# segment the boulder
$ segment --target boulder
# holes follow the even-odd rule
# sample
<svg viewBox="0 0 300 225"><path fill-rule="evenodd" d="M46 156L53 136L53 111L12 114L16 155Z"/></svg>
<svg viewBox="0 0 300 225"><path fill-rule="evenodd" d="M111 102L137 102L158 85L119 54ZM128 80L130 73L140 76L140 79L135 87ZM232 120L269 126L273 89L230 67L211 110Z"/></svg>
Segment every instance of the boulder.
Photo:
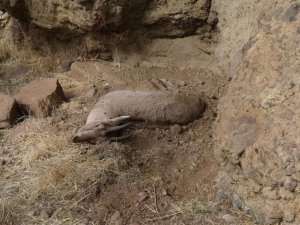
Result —
<svg viewBox="0 0 300 225"><path fill-rule="evenodd" d="M226 179L244 200L246 209L251 212L265 224L277 224L281 221L286 221L285 224L297 224L300 219L300 156L299 152L300 146L300 116L300 82L299 75L300 67L299 60L300 54L299 35L300 15L299 11L300 5L294 1L281 0L276 4L271 0L261 1L254 4L246 0L239 0L231 5L219 0L220 27L223 33L219 51L221 62L226 66L226 73L232 80L227 93L221 100L219 106L219 116L216 126L215 134L217 142L215 146L215 156L224 172L222 182Z"/></svg>
<svg viewBox="0 0 300 225"><path fill-rule="evenodd" d="M18 116L19 112L19 107L16 101L13 97L0 93L0 129L7 128L15 122Z"/></svg>
<svg viewBox="0 0 300 225"><path fill-rule="evenodd" d="M24 22L28 22L50 31L55 31L55 34L70 37L92 31L104 31L123 33L137 28L148 27L154 36L181 36L192 33L200 26L207 23L209 16L211 0L184 0L180 1L176 0L167 0L163 1L159 0L120 0L116 1L104 0L50 0L46 1L32 0L14 0L12 5L12 1L4 1L0 2L0 8L6 10L14 17Z"/></svg>
<svg viewBox="0 0 300 225"><path fill-rule="evenodd" d="M33 81L21 89L15 96L16 99L21 108L27 113L32 116L45 117L50 116L53 110L59 106L65 99L64 93L62 88L57 79L42 79Z"/></svg>
<svg viewBox="0 0 300 225"><path fill-rule="evenodd" d="M71 71L70 76L76 80L80 82L95 80L96 79L102 75L102 71L101 70L99 71L96 65L99 63L95 62L91 62L87 61L89 62L74 62L70 67Z"/></svg>
<svg viewBox="0 0 300 225"><path fill-rule="evenodd" d="M97 92L97 89L95 85L89 85L85 86L81 86L68 89L64 91L66 99L68 99L68 100L73 98L82 97L91 98L95 96Z"/></svg>
<svg viewBox="0 0 300 225"><path fill-rule="evenodd" d="M146 9L145 14L142 21L143 25L149 27L149 32L152 37L172 36L177 37L192 34L201 26L206 25L210 12L211 0L198 0L194 1L188 0L169 0L165 1L157 0L151 0Z"/></svg>

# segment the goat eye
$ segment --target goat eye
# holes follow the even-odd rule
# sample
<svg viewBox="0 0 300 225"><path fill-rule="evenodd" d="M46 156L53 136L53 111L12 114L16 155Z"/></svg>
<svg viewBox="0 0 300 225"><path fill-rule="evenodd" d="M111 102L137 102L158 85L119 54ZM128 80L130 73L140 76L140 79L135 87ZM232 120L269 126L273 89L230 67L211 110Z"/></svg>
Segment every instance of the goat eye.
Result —
<svg viewBox="0 0 300 225"><path fill-rule="evenodd" d="M95 126L95 127L99 127L99 124L98 124L96 125Z"/></svg>

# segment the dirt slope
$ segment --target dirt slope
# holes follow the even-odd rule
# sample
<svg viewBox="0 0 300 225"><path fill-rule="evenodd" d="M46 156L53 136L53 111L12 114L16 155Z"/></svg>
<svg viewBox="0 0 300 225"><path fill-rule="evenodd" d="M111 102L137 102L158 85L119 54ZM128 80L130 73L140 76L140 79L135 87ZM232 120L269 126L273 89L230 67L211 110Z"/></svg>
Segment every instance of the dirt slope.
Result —
<svg viewBox="0 0 300 225"><path fill-rule="evenodd" d="M217 109L218 100L223 95L229 81L218 71L216 58L208 51L214 51L214 41L204 42L198 38L188 38L180 40L161 39L152 42L141 51L124 56L126 49L122 48L117 52L119 61L111 62L95 61L83 63L81 68L87 65L88 73L82 73L90 78L80 80L73 66L72 71L60 74L55 73L48 75L59 78L66 95L73 96L48 118L29 118L12 129L1 131L1 153L2 165L0 169L1 176L0 181L2 188L0 192L1 218L2 224L227 224L222 217L226 214L233 215L236 224L254 224L248 217L231 208L231 200L224 195L215 196L217 192L214 181L218 168L213 156L214 141L212 135L213 124L218 114ZM154 88L148 80L152 78L165 79L172 84L173 90L188 93L198 93L206 101L208 106L202 118L184 127L173 126L169 127L151 126L143 123L135 125L131 130L134 135L127 141L120 143L105 142L98 145L74 144L69 141L75 130L83 124L90 109L101 95L115 89L128 89L153 90ZM29 79L38 79L29 72L13 82L3 77L1 82L8 85L2 91L14 93ZM196 44L202 45L198 50L186 51L187 46ZM87 96L88 90L93 87L97 88L96 96ZM158 50L154 51L156 45Z"/></svg>

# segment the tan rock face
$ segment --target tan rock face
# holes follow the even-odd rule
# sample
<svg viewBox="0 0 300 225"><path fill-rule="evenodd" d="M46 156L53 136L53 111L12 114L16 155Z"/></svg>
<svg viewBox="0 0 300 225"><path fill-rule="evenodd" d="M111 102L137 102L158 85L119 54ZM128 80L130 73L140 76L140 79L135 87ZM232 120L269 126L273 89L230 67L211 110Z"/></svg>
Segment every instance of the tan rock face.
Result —
<svg viewBox="0 0 300 225"><path fill-rule="evenodd" d="M143 18L143 23L147 26L151 26L151 32L152 36L180 36L193 33L200 26L205 24L209 16L211 1L209 0L198 0L194 1L188 0L169 0L165 1L157 0L152 0L147 7L147 9Z"/></svg>
<svg viewBox="0 0 300 225"><path fill-rule="evenodd" d="M30 115L42 117L50 116L53 109L57 108L65 99L63 90L57 79L43 79L41 80L37 80L33 81L24 87L17 93L15 97L21 108Z"/></svg>
<svg viewBox="0 0 300 225"><path fill-rule="evenodd" d="M13 124L17 118L19 111L19 107L17 103L16 102L15 98L13 98L10 96L0 93L0 129L6 128Z"/></svg>
<svg viewBox="0 0 300 225"><path fill-rule="evenodd" d="M232 82L227 93L219 105L220 113L219 119L216 125L216 132L217 144L215 149L216 157L221 165L226 169L227 176L234 180L234 187L245 200L247 204L262 221L271 224L283 221L287 224L298 224L300 220L300 184L299 168L300 162L300 119L300 78L299 74L300 68L299 60L300 56L300 36L299 32L300 22L300 4L293 1L281 1L274 5L274 1L261 1L257 5L241 0L232 5L219 2L219 6L224 35L227 39L223 39L219 50L223 55L228 54L228 58L222 62L228 66L227 72L232 78ZM235 27L248 26L246 33L235 33ZM241 20L236 18L243 15ZM248 5L252 10L247 9Z"/></svg>
<svg viewBox="0 0 300 225"><path fill-rule="evenodd" d="M89 31L97 31L102 30L120 32L128 31L130 29L148 26L154 29L150 29L154 36L179 36L193 32L200 26L206 23L209 15L211 0L198 0L194 1L188 0L179 1L175 0L168 0L164 1L158 0L121 0L117 1L103 0L50 0L46 1L34 0L26 0L22 1L15 1L15 4L9 4L9 1L1 1L0 7L5 9L18 19L32 23L49 30L53 30L57 33L68 36L85 33Z"/></svg>

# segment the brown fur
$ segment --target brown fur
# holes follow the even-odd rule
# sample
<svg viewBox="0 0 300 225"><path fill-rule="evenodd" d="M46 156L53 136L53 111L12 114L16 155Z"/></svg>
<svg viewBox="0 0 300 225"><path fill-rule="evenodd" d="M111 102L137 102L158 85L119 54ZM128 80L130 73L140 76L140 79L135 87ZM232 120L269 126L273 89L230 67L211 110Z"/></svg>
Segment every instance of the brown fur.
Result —
<svg viewBox="0 0 300 225"><path fill-rule="evenodd" d="M86 132L94 127L99 127L99 123L101 123L120 116L130 116L130 119L137 120L143 120L151 122L151 123L186 124L193 121L201 116L205 107L205 103L201 100L199 96L189 96L181 94L169 92L170 91L131 91L121 90L119 91L114 91L102 96L93 108L88 116L86 125L81 128L77 134L77 135L81 136L82 131ZM104 135L97 132L92 135L91 139Z"/></svg>

